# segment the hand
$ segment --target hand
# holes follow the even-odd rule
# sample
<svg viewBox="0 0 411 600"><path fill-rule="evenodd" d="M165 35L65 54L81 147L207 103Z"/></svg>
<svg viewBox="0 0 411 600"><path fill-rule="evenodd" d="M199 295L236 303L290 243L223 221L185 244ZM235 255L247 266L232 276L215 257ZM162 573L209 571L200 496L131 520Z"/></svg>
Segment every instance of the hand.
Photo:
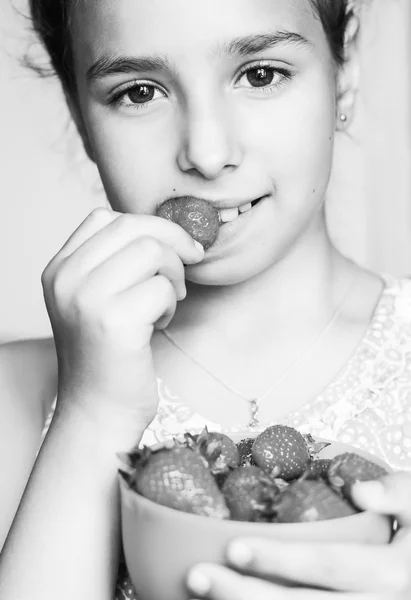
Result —
<svg viewBox="0 0 411 600"><path fill-rule="evenodd" d="M356 503L362 508L396 517L400 527L391 544L374 546L357 544L280 542L257 538L246 538L233 541L227 549L228 564L237 571L214 565L199 565L189 574L188 585L193 596L215 600L296 600L301 598L305 600L330 600L339 598L349 600L409 600L411 596L411 475L404 473L394 473L377 482L357 483L354 493ZM289 582L301 586L300 588L288 588L274 583L269 580Z"/></svg>
<svg viewBox="0 0 411 600"><path fill-rule="evenodd" d="M204 252L180 226L155 216L124 215L101 207L90 214L46 267L42 277L45 299L55 338L59 370L59 395L58 406L74 403L94 419L116 420L117 415L123 423L133 419L145 428L155 416L158 402L157 383L153 365L150 342L153 331L167 326L174 314L177 301L186 297L184 264L194 264L202 260Z"/></svg>

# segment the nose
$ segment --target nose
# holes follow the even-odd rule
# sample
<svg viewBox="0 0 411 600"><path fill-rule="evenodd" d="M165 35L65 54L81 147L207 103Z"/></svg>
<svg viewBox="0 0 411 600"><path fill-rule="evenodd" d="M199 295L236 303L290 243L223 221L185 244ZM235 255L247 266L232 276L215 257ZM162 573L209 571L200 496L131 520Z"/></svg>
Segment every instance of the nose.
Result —
<svg viewBox="0 0 411 600"><path fill-rule="evenodd" d="M242 162L242 153L234 132L235 128L228 108L216 102L212 103L203 101L201 105L197 105L195 109L187 107L184 115L182 115L181 136L180 146L177 157L177 162L180 169L186 173L199 174L204 178L211 180L216 179L224 173L234 171Z"/></svg>

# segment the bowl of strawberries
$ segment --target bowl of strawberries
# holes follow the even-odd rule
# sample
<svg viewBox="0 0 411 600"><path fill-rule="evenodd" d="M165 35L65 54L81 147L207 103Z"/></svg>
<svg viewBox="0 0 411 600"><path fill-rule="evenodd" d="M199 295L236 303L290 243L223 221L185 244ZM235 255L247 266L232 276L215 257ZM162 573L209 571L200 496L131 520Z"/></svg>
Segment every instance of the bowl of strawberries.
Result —
<svg viewBox="0 0 411 600"><path fill-rule="evenodd" d="M261 432L229 435L205 430L199 434L186 434L182 439L174 439L155 446L138 448L121 457L123 465L119 472L123 545L127 567L140 600L183 600L188 598L184 583L188 570L199 562L225 563L225 549L232 539L241 536L257 536L280 540L354 542L376 544L390 542L393 524L389 518L358 509L351 498L351 489L354 482L378 479L390 471L389 466L373 455L348 445L314 438L285 425L274 425Z"/></svg>

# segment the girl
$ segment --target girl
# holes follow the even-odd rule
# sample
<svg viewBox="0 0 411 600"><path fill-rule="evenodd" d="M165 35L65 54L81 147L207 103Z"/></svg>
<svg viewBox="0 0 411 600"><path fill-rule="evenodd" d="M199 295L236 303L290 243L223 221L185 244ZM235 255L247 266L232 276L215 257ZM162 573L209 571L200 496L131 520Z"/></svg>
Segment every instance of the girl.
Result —
<svg viewBox="0 0 411 600"><path fill-rule="evenodd" d="M379 455L397 469L411 470L411 284L365 271L338 252L328 237L324 209L336 135L342 135L353 115L358 70L355 9L345 0L206 0L138 0L106 1L30 0L33 22L49 53L90 159L96 162L112 209L95 210L79 227L45 269L42 281L55 342L2 348L4 456L14 456L2 495L3 532L7 531L36 454L40 422L51 406L55 381L58 403L0 558L0 594L1 598L112 600L118 571L119 523L116 452L205 426L229 432L255 430L279 421L324 437L346 441ZM217 599L312 598L407 598L411 592L410 561L410 476L397 473L378 486L364 484L356 492L361 506L396 516L402 528L391 546L382 547L276 544L253 540L238 541L227 550L229 568L199 565L187 577L191 596ZM206 199L220 211L221 225L216 243L206 252L179 226L153 215L165 200L187 195ZM268 582L273 574L301 582L307 589L298 592ZM116 598L133 598L132 587L121 575Z"/></svg>

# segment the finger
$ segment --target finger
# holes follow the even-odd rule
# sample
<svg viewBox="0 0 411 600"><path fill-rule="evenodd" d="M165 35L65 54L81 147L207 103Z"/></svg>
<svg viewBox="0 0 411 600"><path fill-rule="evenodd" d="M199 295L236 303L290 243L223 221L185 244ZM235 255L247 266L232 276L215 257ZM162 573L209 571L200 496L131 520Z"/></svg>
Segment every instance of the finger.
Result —
<svg viewBox="0 0 411 600"><path fill-rule="evenodd" d="M356 504L361 508L382 514L391 515L397 519L400 525L404 527L411 526L411 474L404 472L397 472L388 475L377 481L357 482L352 489L353 498Z"/></svg>
<svg viewBox="0 0 411 600"><path fill-rule="evenodd" d="M208 564L200 564L190 570L187 579L187 585L189 592L197 598L212 600L335 600L335 593L326 591L301 589L286 587L255 578L241 575L231 570L218 565ZM360 594L340 594L341 600L377 600L377 596L373 597Z"/></svg>
<svg viewBox="0 0 411 600"><path fill-rule="evenodd" d="M57 254L49 261L42 274L42 282L44 289L48 288L51 283L60 264L78 248L88 240L104 228L110 223L118 217L118 214L108 209L102 207L92 211L68 239Z"/></svg>
<svg viewBox="0 0 411 600"><path fill-rule="evenodd" d="M121 292L158 274L163 275L170 281L175 289L178 301L186 297L185 276L183 263L171 247L153 238L143 237L132 242L111 256L104 262L91 271L87 279L87 285L94 289L96 294L113 295Z"/></svg>
<svg viewBox="0 0 411 600"><path fill-rule="evenodd" d="M157 275L145 281L135 285L114 297L105 297L99 298L96 290L87 286L77 294L74 310L79 312L85 321L90 320L101 330L112 333L116 336L116 332L123 331L123 340L125 335L130 336L130 341L132 345L136 332L136 327L140 332L138 340L145 339L148 344L150 340L154 329L162 328L168 325L175 313L177 301L175 290L170 281L162 275ZM117 336L112 340L114 347L117 341Z"/></svg>
<svg viewBox="0 0 411 600"><path fill-rule="evenodd" d="M120 216L120 213L115 212L108 208L100 207L93 210L72 234L67 240L60 250L59 255L63 258L70 255L85 242L94 235Z"/></svg>
<svg viewBox="0 0 411 600"><path fill-rule="evenodd" d="M304 585L349 592L386 593L404 589L408 575L404 558L394 547L389 545L379 546L348 544L285 542L255 538L244 538L232 542L227 549L227 559L229 565L252 575L271 579L280 578L287 581L294 581Z"/></svg>
<svg viewBox="0 0 411 600"><path fill-rule="evenodd" d="M135 314L138 318L139 327L143 326L150 327L154 325L155 329L162 329L168 326L175 313L177 301L175 291L172 285L168 279L160 274L123 292L118 298L118 308L117 312L121 315L130 315Z"/></svg>
<svg viewBox="0 0 411 600"><path fill-rule="evenodd" d="M140 215L124 214L110 221L107 226L100 229L92 236L86 239L83 244L76 249L71 258L74 268L80 272L89 271L106 260L113 254L140 237L153 237L172 247L185 264L194 264L201 261L204 256L204 251L202 247L194 242L193 238L179 226L167 220L149 215Z"/></svg>

